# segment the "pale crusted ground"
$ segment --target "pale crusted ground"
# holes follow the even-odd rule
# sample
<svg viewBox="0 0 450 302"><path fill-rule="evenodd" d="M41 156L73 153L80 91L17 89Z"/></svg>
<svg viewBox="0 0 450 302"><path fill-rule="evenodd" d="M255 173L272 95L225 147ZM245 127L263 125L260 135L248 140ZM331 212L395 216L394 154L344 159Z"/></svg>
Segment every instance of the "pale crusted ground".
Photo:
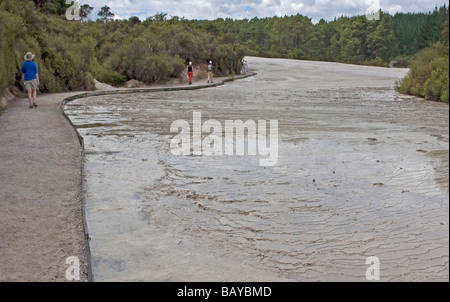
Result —
<svg viewBox="0 0 450 302"><path fill-rule="evenodd" d="M92 256L92 267L96 281L214 281L218 282L295 281L305 282L326 281L366 281L367 259L374 256L380 260L381 281L448 281L448 105L404 97L394 92L395 81L402 78L409 70L291 60L248 58L252 68L259 76L212 89L144 94L98 96L73 102L64 110L78 127L86 145L86 210ZM220 123L227 120L279 120L278 162L274 168L258 166L258 156L175 156L171 155L169 130L174 120L192 121L193 112L201 112L202 120L213 119Z"/></svg>

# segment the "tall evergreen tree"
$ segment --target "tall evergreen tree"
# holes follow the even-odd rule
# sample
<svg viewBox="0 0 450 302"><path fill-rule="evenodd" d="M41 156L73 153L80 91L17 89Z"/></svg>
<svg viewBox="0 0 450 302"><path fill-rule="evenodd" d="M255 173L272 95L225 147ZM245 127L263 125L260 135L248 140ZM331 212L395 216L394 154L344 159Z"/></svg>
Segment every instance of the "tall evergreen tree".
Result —
<svg viewBox="0 0 450 302"><path fill-rule="evenodd" d="M110 11L110 7L108 6L103 6L98 13L99 19L100 21L105 22L110 21L115 15Z"/></svg>
<svg viewBox="0 0 450 302"><path fill-rule="evenodd" d="M368 55L373 59L379 58L385 62L387 62L392 58L398 53L398 45L394 35L394 32L392 18L391 16L383 13L381 16L381 19L373 32L368 35L367 43L368 49Z"/></svg>

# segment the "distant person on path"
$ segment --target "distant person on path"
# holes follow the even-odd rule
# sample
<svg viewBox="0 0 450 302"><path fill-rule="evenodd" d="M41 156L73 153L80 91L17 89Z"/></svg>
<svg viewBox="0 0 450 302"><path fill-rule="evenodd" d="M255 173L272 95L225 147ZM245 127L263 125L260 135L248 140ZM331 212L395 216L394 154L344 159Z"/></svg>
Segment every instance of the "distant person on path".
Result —
<svg viewBox="0 0 450 302"><path fill-rule="evenodd" d="M243 69L243 73L246 74L248 70L248 62L245 60L243 60L242 63Z"/></svg>
<svg viewBox="0 0 450 302"><path fill-rule="evenodd" d="M208 77L208 83L213 83L213 68L212 61L209 61L209 64L207 69Z"/></svg>
<svg viewBox="0 0 450 302"><path fill-rule="evenodd" d="M193 66L192 62L189 62L188 71L189 81L189 85L192 85L193 71Z"/></svg>
<svg viewBox="0 0 450 302"><path fill-rule="evenodd" d="M36 63L32 61L34 59L35 55L28 51L24 57L25 61L22 66L21 71L21 82L25 87L27 91L29 103L29 108L32 109L37 107L36 101L37 93L38 86L40 85L39 79L38 68Z"/></svg>

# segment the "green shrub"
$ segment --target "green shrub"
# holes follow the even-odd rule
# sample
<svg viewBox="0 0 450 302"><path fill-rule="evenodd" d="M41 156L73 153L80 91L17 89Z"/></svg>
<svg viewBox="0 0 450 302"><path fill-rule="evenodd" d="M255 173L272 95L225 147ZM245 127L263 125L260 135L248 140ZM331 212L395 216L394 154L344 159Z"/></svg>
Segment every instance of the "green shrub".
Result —
<svg viewBox="0 0 450 302"><path fill-rule="evenodd" d="M411 65L411 69L407 76L397 85L397 90L402 93L415 95L448 102L449 88L449 44L446 45L441 42L437 42L437 43L423 50L416 55L414 60Z"/></svg>
<svg viewBox="0 0 450 302"><path fill-rule="evenodd" d="M41 64L39 64L39 76L41 85L40 89L45 92L56 92L61 91L60 82L59 84L58 78L54 76L54 71L50 69L45 65Z"/></svg>
<svg viewBox="0 0 450 302"><path fill-rule="evenodd" d="M392 62L395 62L393 67L400 68L408 68L412 62L413 58L414 57L408 56L398 56L394 58L393 57Z"/></svg>
<svg viewBox="0 0 450 302"><path fill-rule="evenodd" d="M98 76L97 80L103 83L105 83L116 87L120 86L126 81L126 77L123 75L115 71L112 71L104 69L105 70L102 70Z"/></svg>
<svg viewBox="0 0 450 302"><path fill-rule="evenodd" d="M76 76L74 77L69 81L68 86L70 90L85 90L90 91L95 90L95 85L94 78L91 73L87 72L81 72Z"/></svg>
<svg viewBox="0 0 450 302"><path fill-rule="evenodd" d="M166 56L151 56L147 58L145 62L146 68L148 71L149 76L150 74L150 79L157 83L161 81L165 81L169 79L171 74L173 73L173 68L169 61L168 57Z"/></svg>
<svg viewBox="0 0 450 302"><path fill-rule="evenodd" d="M388 67L389 65L389 64L385 62L380 58L378 57L369 61L365 61L363 60L359 62L363 64L363 65L372 66L384 67Z"/></svg>
<svg viewBox="0 0 450 302"><path fill-rule="evenodd" d="M111 70L110 70L99 64L96 58L93 58L90 63L90 67L89 68L92 72L92 76L99 81L113 86L120 86L126 81L126 77L118 72Z"/></svg>
<svg viewBox="0 0 450 302"><path fill-rule="evenodd" d="M0 6L0 95L2 94L5 88L14 84L16 80L17 69L15 44L24 33L24 24L23 19L7 11L3 11L3 7L8 3L5 3Z"/></svg>
<svg viewBox="0 0 450 302"><path fill-rule="evenodd" d="M185 67L184 60L178 55L176 55L172 57L168 57L168 59L170 62L173 71L171 75L173 77L179 77L185 69Z"/></svg>

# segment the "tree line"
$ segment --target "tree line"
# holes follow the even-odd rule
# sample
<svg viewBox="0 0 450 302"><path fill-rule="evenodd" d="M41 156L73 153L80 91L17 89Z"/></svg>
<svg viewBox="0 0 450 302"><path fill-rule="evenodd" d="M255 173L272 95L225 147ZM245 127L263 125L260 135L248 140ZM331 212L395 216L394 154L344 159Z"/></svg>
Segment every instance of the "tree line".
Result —
<svg viewBox="0 0 450 302"><path fill-rule="evenodd" d="M380 11L379 20L369 20L366 16L340 17L330 21L321 20L315 25L310 18L300 15L280 17L244 19L189 20L160 13L142 20L135 16L122 20L113 20L114 14L107 5L101 8L95 21L89 21L88 16L94 14L93 8L85 4L80 7L80 22L68 21L65 16L68 6L65 0L0 0L0 93L7 87L18 85L23 54L30 49L35 55L40 68L42 90L52 92L94 89L93 79L114 85L120 85L126 81L134 79L148 84L161 82L181 75L189 61L205 65L211 59L215 64L216 72L223 75L240 73L242 59L245 55L296 59L330 61L359 64L406 67L415 62L414 55L439 42L445 46L441 33L449 14L448 8L444 6L429 12L390 15Z"/></svg>
<svg viewBox="0 0 450 302"><path fill-rule="evenodd" d="M244 20L220 19L212 21L191 21L198 26L222 37L222 41L226 43L236 43L245 47L247 54L255 56L270 57L279 57L295 59L330 61L349 63L387 66L394 60L398 66L404 67L408 66L413 55L422 49L440 40L440 33L443 25L448 18L449 12L448 7L443 6L427 13L398 13L393 16L380 11L379 20L373 20L364 15L351 17L343 16L332 21L328 22L322 19L317 24L313 24L311 19L301 15Z"/></svg>

